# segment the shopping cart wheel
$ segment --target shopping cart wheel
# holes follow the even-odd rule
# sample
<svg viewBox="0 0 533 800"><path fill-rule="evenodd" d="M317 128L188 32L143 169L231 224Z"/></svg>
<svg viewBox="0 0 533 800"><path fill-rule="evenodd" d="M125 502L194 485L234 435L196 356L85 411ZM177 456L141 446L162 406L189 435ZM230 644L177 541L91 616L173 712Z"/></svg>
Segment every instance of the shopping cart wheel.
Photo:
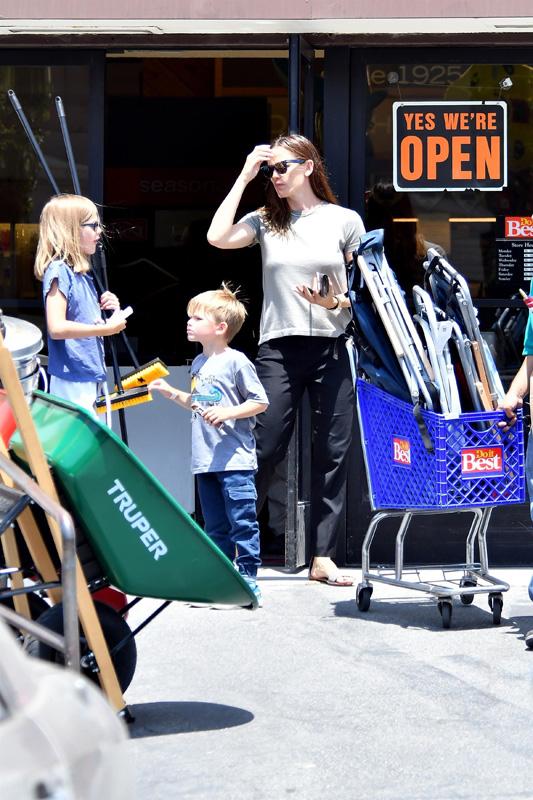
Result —
<svg viewBox="0 0 533 800"><path fill-rule="evenodd" d="M493 624L499 625L501 621L502 610L503 606L503 598L501 594L495 594L489 594L488 600L490 608L491 608L493 617Z"/></svg>
<svg viewBox="0 0 533 800"><path fill-rule="evenodd" d="M130 627L120 614L105 603L96 602L94 603L106 642L110 651L120 643L125 642L112 656L112 660L122 692L126 690L132 679L136 668L137 654L135 638L126 639L131 633ZM47 661L63 664L64 660L63 654L58 652L52 647L29 636L26 646L27 652L31 655ZM39 616L37 622L57 633L63 635L63 612L62 603L57 603ZM80 627L80 650L82 673L95 682L99 682L96 663Z"/></svg>
<svg viewBox="0 0 533 800"><path fill-rule="evenodd" d="M371 586L359 584L357 588L356 599L357 605L359 610L363 612L368 611L370 606L371 598L373 591L373 587Z"/></svg>
<svg viewBox="0 0 533 800"><path fill-rule="evenodd" d="M444 629L449 629L451 624L452 612L452 603L449 601L442 600L438 602L438 609L441 615L442 619L442 625Z"/></svg>
<svg viewBox="0 0 533 800"><path fill-rule="evenodd" d="M460 581L460 587L467 587L469 586L474 587L478 584L474 579L470 578L462 578ZM474 598L474 594L461 594L460 597L461 603L465 605L469 605L473 602Z"/></svg>

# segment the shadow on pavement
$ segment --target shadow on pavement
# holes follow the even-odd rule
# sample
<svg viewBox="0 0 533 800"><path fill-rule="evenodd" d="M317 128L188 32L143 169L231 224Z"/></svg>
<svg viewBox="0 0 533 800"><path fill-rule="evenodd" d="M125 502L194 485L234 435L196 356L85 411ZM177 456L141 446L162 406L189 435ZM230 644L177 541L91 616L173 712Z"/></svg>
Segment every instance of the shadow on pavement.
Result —
<svg viewBox="0 0 533 800"><path fill-rule="evenodd" d="M394 625L404 628L435 630L443 629L441 618L436 601L429 599L421 601L403 598L390 602L384 599L372 599L369 611L363 612L358 609L355 599L333 603L335 616L341 617L358 618L369 622L390 625ZM492 615L487 603L486 607L474 605L464 605L455 599L452 610L451 625L447 632L451 632L454 628L458 630L467 630L493 626ZM500 627L516 626L517 617L505 617L505 601L503 610ZM533 622L530 616L528 631L533 626Z"/></svg>
<svg viewBox="0 0 533 800"><path fill-rule="evenodd" d="M174 734L215 730L233 727L250 723L255 718L252 713L244 709L220 704L199 702L158 702L130 705L130 710L136 720L128 727L131 738L141 738Z"/></svg>
<svg viewBox="0 0 533 800"><path fill-rule="evenodd" d="M510 621L515 628L507 633L515 634L515 635L523 640L526 634L533 629L533 618L531 615L527 616L521 616L513 615L510 619Z"/></svg>

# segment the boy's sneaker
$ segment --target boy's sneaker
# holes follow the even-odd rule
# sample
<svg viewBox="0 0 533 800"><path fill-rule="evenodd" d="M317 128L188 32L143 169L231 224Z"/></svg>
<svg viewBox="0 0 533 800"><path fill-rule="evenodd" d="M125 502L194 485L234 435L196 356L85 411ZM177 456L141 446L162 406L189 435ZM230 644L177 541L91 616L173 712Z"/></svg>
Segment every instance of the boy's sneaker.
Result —
<svg viewBox="0 0 533 800"><path fill-rule="evenodd" d="M263 607L263 602L262 593L258 584L256 580L245 575L241 575L247 583L254 594L258 602L258 607Z"/></svg>
<svg viewBox="0 0 533 800"><path fill-rule="evenodd" d="M257 599L258 603L258 607L263 607L263 600L262 593L258 584L256 583L255 582L255 586L251 587L253 592Z"/></svg>

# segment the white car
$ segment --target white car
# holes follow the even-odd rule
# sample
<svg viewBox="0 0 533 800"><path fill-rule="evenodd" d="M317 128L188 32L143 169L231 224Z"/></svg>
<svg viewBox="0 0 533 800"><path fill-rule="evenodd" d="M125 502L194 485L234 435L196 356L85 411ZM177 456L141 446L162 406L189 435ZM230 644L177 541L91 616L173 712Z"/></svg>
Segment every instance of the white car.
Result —
<svg viewBox="0 0 533 800"><path fill-rule="evenodd" d="M0 769L2 797L20 800L105 800L132 800L134 793L131 760L127 761L127 730L100 690L85 678L67 669L27 656L4 622L0 619Z"/></svg>

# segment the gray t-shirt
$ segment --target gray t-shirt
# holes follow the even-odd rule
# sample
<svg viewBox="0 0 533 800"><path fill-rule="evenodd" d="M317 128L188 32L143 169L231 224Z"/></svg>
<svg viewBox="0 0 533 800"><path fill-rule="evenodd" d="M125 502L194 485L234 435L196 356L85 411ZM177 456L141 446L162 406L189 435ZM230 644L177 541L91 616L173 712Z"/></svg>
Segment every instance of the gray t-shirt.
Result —
<svg viewBox="0 0 533 800"><path fill-rule="evenodd" d="M242 352L228 348L221 353L208 356L203 353L195 358L191 367L191 403L205 410L214 406L237 406L250 399L262 403L269 403L265 391L259 380L254 366ZM255 424L255 417L227 420L219 429L203 421L201 414L192 412L192 474L238 470L257 470L257 463L253 428Z"/></svg>
<svg viewBox="0 0 533 800"><path fill-rule="evenodd" d="M311 285L316 272L325 273L333 283L335 293L346 291L345 251L351 252L355 250L365 229L361 218L355 211L337 205L324 202L308 212L293 212L289 230L284 234L274 233L266 229L260 209L245 215L240 221L251 227L261 247L263 270L263 301L259 344L270 339L293 335L336 337L343 333L350 320L350 313L348 309L329 311L317 305L310 304L295 291L296 285Z"/></svg>

